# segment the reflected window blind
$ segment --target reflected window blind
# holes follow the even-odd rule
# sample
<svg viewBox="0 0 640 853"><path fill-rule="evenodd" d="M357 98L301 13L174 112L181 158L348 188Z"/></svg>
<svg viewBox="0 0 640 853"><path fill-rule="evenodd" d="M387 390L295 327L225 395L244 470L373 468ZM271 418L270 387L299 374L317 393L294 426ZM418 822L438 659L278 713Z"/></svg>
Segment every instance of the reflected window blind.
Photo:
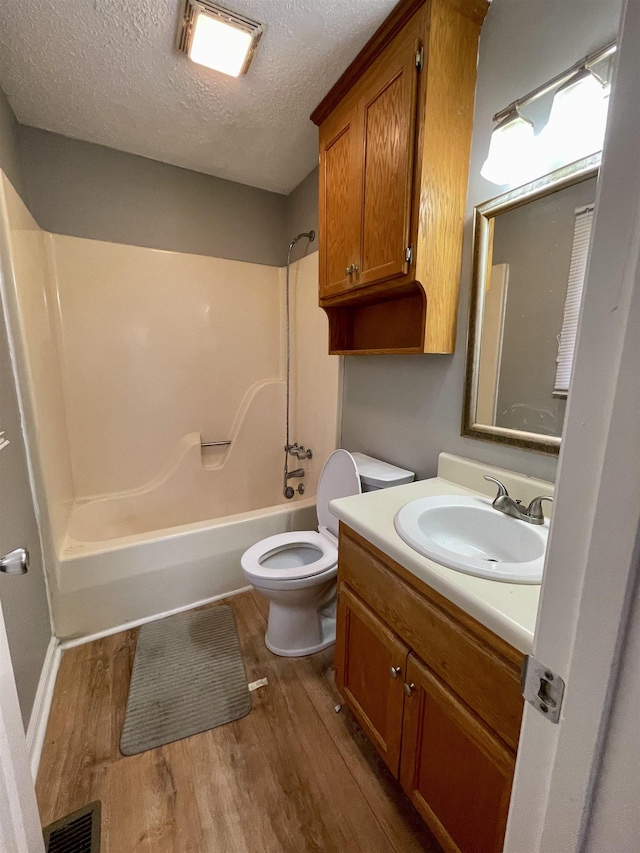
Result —
<svg viewBox="0 0 640 853"><path fill-rule="evenodd" d="M564 309L563 320L559 343L554 394L566 396L568 392L572 371L578 324L594 213L594 205L590 205L576 209L573 242L567 292Z"/></svg>

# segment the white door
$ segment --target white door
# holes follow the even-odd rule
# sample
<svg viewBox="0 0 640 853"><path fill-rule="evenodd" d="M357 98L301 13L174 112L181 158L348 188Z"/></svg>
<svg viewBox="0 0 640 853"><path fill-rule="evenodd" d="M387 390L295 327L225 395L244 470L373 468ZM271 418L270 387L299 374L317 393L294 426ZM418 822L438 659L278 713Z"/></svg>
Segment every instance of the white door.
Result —
<svg viewBox="0 0 640 853"><path fill-rule="evenodd" d="M41 674L44 657L51 633L48 614L41 548L32 495L21 421L4 318L4 306L0 303L0 559L20 548L29 549L33 561L30 570L22 576L12 576L0 570L0 853L41 853L44 848L25 735L25 726L29 719ZM6 222L0 223L0 259L6 264ZM0 267L0 296L2 292L4 267Z"/></svg>
<svg viewBox="0 0 640 853"><path fill-rule="evenodd" d="M587 851L633 853L640 849L637 817L640 788L638 765L609 798L606 815L593 806L603 793L606 770L638 753L638 710L627 726L616 756L611 748L611 709L616 698L617 682L640 681L640 666L637 660L622 670L620 664L632 636L630 615L639 609L637 583L640 542L640 252L640 50L640 0L627 0L618 42L617 69L599 183L597 209L556 487L556 500L534 644L535 658L566 680L560 723L554 725L526 704L505 846L506 853L581 853ZM594 827L607 821L607 841L594 842Z"/></svg>
<svg viewBox="0 0 640 853"><path fill-rule="evenodd" d="M44 845L33 781L31 775L26 742L1 606L0 601L0 852L5 853L43 853Z"/></svg>

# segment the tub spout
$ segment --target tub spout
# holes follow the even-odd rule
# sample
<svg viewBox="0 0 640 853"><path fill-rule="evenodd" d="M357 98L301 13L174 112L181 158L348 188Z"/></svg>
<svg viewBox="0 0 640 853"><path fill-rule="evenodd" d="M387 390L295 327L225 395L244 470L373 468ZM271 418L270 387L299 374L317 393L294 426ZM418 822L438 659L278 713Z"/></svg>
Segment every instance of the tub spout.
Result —
<svg viewBox="0 0 640 853"><path fill-rule="evenodd" d="M294 478L303 477L305 473L303 467L287 473L286 475L286 479Z"/></svg>

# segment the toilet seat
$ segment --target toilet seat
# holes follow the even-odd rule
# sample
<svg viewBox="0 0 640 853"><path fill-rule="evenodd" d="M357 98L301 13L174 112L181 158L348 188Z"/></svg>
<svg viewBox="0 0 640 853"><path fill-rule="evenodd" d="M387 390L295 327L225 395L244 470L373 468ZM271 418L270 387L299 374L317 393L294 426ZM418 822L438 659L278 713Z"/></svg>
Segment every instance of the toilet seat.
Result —
<svg viewBox="0 0 640 853"><path fill-rule="evenodd" d="M338 554L336 545L326 536L316 531L298 531L279 534L263 539L247 550L241 558L241 565L250 581L253 577L258 581L283 581L301 579L315 576L334 568L337 564ZM310 548L320 551L317 559L304 563L297 563L290 567L277 568L264 565L265 560L297 548Z"/></svg>

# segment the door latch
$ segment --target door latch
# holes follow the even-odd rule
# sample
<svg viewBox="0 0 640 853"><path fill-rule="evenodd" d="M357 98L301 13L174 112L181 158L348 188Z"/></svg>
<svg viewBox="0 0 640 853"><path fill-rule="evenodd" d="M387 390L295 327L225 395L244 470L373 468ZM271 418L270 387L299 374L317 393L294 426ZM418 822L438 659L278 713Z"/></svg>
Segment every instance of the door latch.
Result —
<svg viewBox="0 0 640 853"><path fill-rule="evenodd" d="M522 696L544 716L554 723L559 721L560 714L565 687L565 683L561 677L535 659L533 656L526 656L524 660L521 675Z"/></svg>
<svg viewBox="0 0 640 853"><path fill-rule="evenodd" d="M0 572L16 575L25 574L28 570L30 562L29 551L23 548L17 548L0 558Z"/></svg>

